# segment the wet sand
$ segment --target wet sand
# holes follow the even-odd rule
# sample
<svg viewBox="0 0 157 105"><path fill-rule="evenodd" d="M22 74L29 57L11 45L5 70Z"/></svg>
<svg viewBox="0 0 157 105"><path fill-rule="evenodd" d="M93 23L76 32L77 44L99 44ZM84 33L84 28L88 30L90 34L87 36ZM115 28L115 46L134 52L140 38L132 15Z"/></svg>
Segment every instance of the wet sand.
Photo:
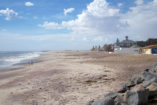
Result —
<svg viewBox="0 0 157 105"><path fill-rule="evenodd" d="M27 66L21 69L7 70L0 73L0 105L85 105L88 100L97 99L103 97L104 94L114 90L121 84L126 82L131 76L131 75L144 69L152 65L157 59L157 55L139 55L117 54L108 54L103 52L77 51L66 51L62 52L49 52L44 56L40 57L40 62L25 65Z"/></svg>

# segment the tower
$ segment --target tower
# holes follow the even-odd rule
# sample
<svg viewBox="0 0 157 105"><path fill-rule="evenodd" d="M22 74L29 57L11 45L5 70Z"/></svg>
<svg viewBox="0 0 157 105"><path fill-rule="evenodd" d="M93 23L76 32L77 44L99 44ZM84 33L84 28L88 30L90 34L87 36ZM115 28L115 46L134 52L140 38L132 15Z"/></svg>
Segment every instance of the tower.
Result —
<svg viewBox="0 0 157 105"><path fill-rule="evenodd" d="M116 44L118 47L119 45L119 39L117 37Z"/></svg>
<svg viewBox="0 0 157 105"><path fill-rule="evenodd" d="M127 39L125 40L128 40L128 36L124 37Z"/></svg>

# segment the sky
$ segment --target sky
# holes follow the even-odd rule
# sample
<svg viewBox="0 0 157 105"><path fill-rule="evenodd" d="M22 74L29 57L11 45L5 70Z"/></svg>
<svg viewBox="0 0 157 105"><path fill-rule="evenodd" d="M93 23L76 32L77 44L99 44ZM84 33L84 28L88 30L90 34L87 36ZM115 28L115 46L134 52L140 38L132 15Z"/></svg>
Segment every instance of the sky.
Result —
<svg viewBox="0 0 157 105"><path fill-rule="evenodd" d="M120 41L124 40L125 36L129 36L129 39L137 41L138 40L145 40L149 38L157 38L157 29L156 31L157 23L157 0L27 0L0 0L0 51L28 51L50 50L87 50L91 49L93 45L102 45L115 42L118 37Z"/></svg>

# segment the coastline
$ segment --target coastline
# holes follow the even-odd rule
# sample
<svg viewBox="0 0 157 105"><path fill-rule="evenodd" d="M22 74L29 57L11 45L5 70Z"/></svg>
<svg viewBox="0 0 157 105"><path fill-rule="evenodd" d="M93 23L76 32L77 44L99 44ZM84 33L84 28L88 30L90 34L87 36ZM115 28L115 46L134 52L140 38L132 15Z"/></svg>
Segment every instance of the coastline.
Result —
<svg viewBox="0 0 157 105"><path fill-rule="evenodd" d="M39 59L40 57L44 55L45 52L32 52L34 51L25 53L25 50L24 52L23 50L24 53L21 55L15 56L13 55L9 57L6 57L3 62L5 61L9 62L8 63L8 66L0 68L0 72L12 70L21 69L28 65L30 65L34 63L40 62ZM38 54L38 56L36 55L34 56L29 54ZM23 51L18 51L18 52L22 52ZM5 64L6 66L7 64L7 63ZM11 53L10 51L9 53ZM3 67L3 64L2 65Z"/></svg>
<svg viewBox="0 0 157 105"><path fill-rule="evenodd" d="M38 59L39 57L44 55L44 52L40 51L42 52L37 51L39 52L35 51L4 51L0 52L0 72L3 71L7 70L23 68L27 65L32 63L39 62Z"/></svg>
<svg viewBox="0 0 157 105"><path fill-rule="evenodd" d="M93 99L97 99L102 98L104 94L114 90L116 86L120 86L118 85L124 83L131 77L131 75L145 68L150 66L154 63L157 58L157 56L146 55L112 54L104 54L104 52L77 51L65 51L53 52L49 51L51 52L46 52L46 55L39 57L40 62L32 63L34 64L27 65L23 68L12 70L7 70L3 72L0 72L0 104L4 105L8 105L12 103L16 105L30 105L34 104L43 105L59 105L63 104L68 105L85 105L89 100Z"/></svg>

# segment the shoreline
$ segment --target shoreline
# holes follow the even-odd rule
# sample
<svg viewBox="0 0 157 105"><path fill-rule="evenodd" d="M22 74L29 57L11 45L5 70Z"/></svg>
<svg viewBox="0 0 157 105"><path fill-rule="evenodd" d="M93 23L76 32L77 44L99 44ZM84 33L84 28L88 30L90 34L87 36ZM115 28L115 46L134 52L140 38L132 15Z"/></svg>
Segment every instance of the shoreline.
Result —
<svg viewBox="0 0 157 105"><path fill-rule="evenodd" d="M25 68L26 66L36 63L41 62L40 59L42 56L45 56L46 52L41 52L40 56L38 57L33 58L29 59L23 60L17 63L15 63L5 68L1 68L0 71L1 72L13 70Z"/></svg>
<svg viewBox="0 0 157 105"><path fill-rule="evenodd" d="M106 54L103 52L78 51L59 51L55 52L51 51L46 53L46 55L38 58L42 61L40 62L34 63L30 65L26 65L24 68L6 71L4 72L0 72L0 104L7 105L12 103L16 105L30 105L34 104L43 105L59 105L63 104L68 105L85 105L89 101L93 99L98 99L104 96L104 94L114 90L116 86L119 86L119 84L125 83L132 75L142 70L147 67L151 66L156 60L157 56L145 55L137 55L115 54Z"/></svg>

